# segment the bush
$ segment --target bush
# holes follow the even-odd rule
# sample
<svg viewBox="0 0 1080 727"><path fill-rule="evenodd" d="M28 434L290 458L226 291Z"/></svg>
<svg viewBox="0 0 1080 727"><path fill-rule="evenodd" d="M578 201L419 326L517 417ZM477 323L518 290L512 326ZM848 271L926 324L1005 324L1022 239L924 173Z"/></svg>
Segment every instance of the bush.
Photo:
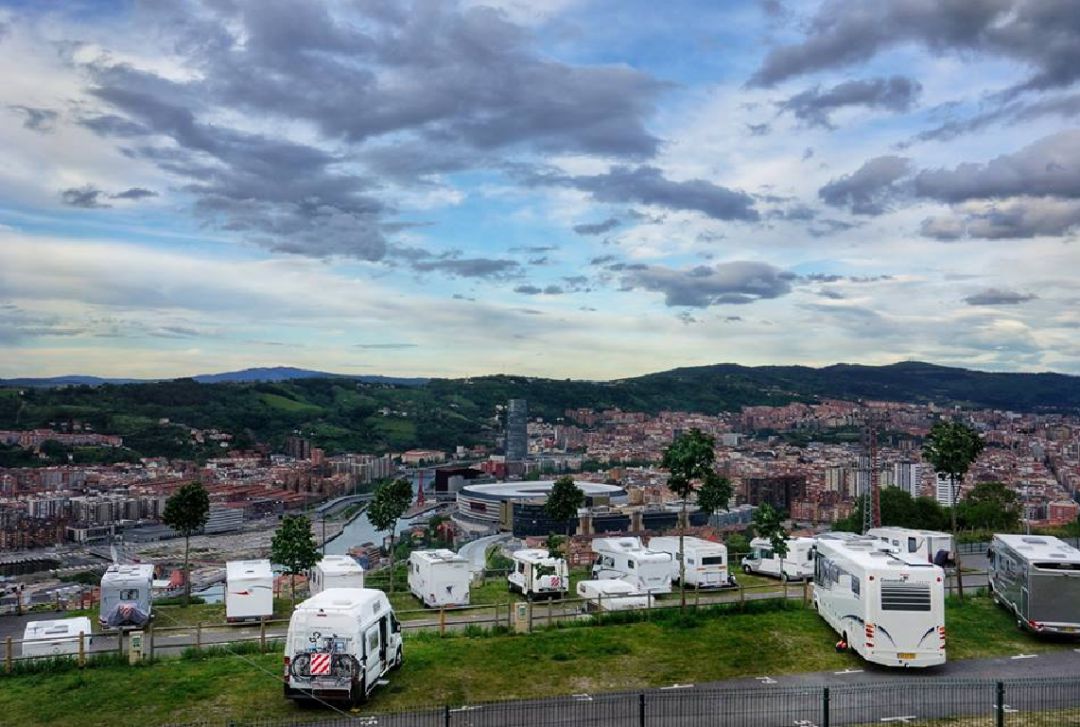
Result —
<svg viewBox="0 0 1080 727"><path fill-rule="evenodd" d="M183 596L171 596L162 598L154 599L153 604L156 606L183 606ZM201 605L206 603L204 598L197 596L191 596L189 603L191 605Z"/></svg>

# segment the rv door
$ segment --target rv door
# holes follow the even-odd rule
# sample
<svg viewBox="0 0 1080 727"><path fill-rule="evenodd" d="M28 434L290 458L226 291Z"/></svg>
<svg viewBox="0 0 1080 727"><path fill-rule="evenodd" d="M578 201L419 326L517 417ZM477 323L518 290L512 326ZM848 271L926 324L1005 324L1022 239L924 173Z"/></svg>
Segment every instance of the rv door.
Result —
<svg viewBox="0 0 1080 727"><path fill-rule="evenodd" d="M379 623L375 623L367 629L364 636L365 656L364 666L365 680L364 684L366 691L370 692L381 675L383 670L383 644L381 636L381 628Z"/></svg>

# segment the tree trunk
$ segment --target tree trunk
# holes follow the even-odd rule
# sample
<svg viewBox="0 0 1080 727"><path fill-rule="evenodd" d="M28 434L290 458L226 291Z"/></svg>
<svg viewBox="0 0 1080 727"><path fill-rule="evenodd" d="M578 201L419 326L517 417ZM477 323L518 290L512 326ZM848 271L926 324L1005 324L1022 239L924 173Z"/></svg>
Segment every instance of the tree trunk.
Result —
<svg viewBox="0 0 1080 727"><path fill-rule="evenodd" d="M686 603L685 580L685 563L684 540L687 521L686 518L686 498L684 497L682 503L679 542L679 552L680 562L679 566L680 580L680 608L682 613L685 613Z"/></svg>
<svg viewBox="0 0 1080 727"><path fill-rule="evenodd" d="M184 563L183 567L184 593L183 604L185 608L189 605L190 597L190 581L189 558L189 535L185 535Z"/></svg>
<svg viewBox="0 0 1080 727"><path fill-rule="evenodd" d="M954 556L954 565L956 577L958 595L961 601L964 599L961 562L959 546L957 535L956 507L958 502L958 495L955 476L950 474L950 481L952 489L951 493L953 505L950 509Z"/></svg>
<svg viewBox="0 0 1080 727"><path fill-rule="evenodd" d="M395 541L394 532L396 528L396 520L392 527L390 537L389 560L389 594L392 595L394 591L394 539Z"/></svg>
<svg viewBox="0 0 1080 727"><path fill-rule="evenodd" d="M295 577L296 573L289 572L290 582L290 597L291 601L292 609L295 610Z"/></svg>

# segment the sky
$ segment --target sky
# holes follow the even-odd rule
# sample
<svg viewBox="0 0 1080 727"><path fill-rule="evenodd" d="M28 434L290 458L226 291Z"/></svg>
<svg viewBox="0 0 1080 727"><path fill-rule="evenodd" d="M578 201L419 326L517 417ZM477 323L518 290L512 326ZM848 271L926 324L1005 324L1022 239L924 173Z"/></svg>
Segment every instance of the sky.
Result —
<svg viewBox="0 0 1080 727"><path fill-rule="evenodd" d="M288 365L348 374L451 377L504 373L562 378L610 379L709 363L829 365L917 360L989 370L1080 372L1080 125L1080 13L1073 0L669 0L428 0L125 2L0 2L0 377L78 374L166 378L255 366Z"/></svg>

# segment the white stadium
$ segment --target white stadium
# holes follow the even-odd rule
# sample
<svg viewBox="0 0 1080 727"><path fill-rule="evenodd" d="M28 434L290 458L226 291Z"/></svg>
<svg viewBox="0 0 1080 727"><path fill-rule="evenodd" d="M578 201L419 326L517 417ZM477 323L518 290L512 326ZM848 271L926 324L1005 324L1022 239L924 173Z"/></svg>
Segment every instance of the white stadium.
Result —
<svg viewBox="0 0 1080 727"><path fill-rule="evenodd" d="M466 520L488 523L492 526L499 526L503 502L521 502L541 506L547 499L555 480L466 485L457 492L457 515ZM624 488L615 485L587 482L574 483L583 491L588 501L602 500L612 504L623 504L628 500Z"/></svg>

